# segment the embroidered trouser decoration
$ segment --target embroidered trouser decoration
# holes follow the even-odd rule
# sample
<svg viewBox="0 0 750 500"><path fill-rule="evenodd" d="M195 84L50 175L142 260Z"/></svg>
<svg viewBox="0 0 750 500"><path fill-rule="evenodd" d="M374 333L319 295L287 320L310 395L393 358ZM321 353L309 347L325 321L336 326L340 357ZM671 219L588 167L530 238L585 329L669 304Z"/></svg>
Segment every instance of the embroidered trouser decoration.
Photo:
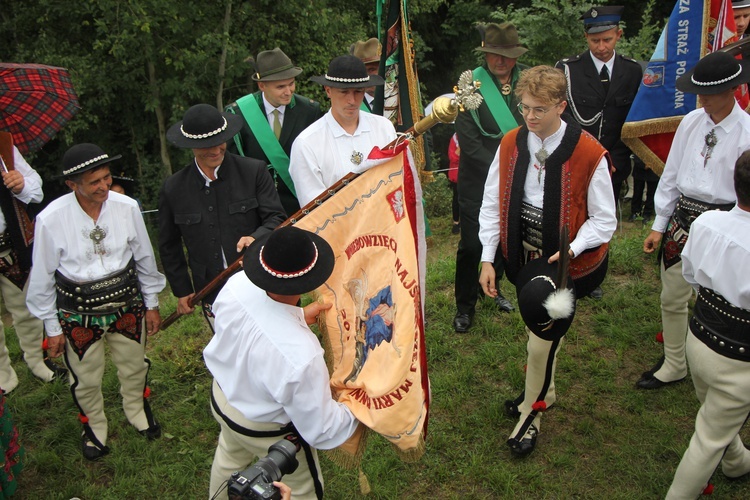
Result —
<svg viewBox="0 0 750 500"><path fill-rule="evenodd" d="M22 270L18 262L18 259L15 250L11 249L7 256L0 257L0 273L20 289L23 289L29 275L30 269Z"/></svg>

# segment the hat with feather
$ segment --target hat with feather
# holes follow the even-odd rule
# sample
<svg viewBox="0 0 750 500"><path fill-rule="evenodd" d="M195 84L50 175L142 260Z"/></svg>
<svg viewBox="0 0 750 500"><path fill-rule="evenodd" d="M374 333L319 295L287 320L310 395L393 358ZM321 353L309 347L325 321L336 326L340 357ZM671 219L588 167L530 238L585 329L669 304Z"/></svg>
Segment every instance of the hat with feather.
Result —
<svg viewBox="0 0 750 500"><path fill-rule="evenodd" d="M569 239L567 227L561 229L560 244L560 258L555 263L548 263L548 257L544 256L530 261L519 271L516 282L519 310L526 326L537 336L548 341L553 341L562 338L570 327L575 313L576 297L574 283L568 272L569 262Z"/></svg>

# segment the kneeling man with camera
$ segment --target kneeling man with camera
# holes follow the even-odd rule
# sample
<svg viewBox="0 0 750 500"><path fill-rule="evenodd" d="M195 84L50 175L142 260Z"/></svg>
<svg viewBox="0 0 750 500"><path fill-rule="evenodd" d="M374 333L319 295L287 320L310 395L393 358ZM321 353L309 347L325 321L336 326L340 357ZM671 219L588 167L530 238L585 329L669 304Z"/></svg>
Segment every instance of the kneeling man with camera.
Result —
<svg viewBox="0 0 750 500"><path fill-rule="evenodd" d="M330 275L334 266L334 254L328 243L319 236L294 227L283 227L257 239L248 247L243 260L244 273L236 273L222 289L214 303L216 333L204 352L206 365L214 377L211 402L213 413L221 428L211 473L210 496L214 498L232 473L244 469L257 457L265 457L270 445L287 436L295 437L304 453L298 453L299 469L283 478L297 498L323 498L323 482L315 448L329 449L339 446L355 432L358 422L346 406L335 401L331 393L329 376L319 341L309 328L321 311L330 308L331 304L313 303L303 308L296 306L302 294L317 289Z"/></svg>

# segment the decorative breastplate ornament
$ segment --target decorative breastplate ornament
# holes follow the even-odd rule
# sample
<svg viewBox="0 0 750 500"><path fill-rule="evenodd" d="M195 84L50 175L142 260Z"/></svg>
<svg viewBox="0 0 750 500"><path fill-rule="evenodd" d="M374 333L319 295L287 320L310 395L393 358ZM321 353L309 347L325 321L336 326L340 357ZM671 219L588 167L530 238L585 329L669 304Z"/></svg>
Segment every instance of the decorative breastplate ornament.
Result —
<svg viewBox="0 0 750 500"><path fill-rule="evenodd" d="M714 128L705 136L705 144L702 153L701 153L704 158L704 168L705 168L709 159L711 158L714 147L717 145L718 141Z"/></svg>
<svg viewBox="0 0 750 500"><path fill-rule="evenodd" d="M364 158L362 153L357 151L353 151L351 155L350 160L354 165L360 165Z"/></svg>
<svg viewBox="0 0 750 500"><path fill-rule="evenodd" d="M538 183L541 184L541 178L543 170L544 170L546 161L549 157L549 153L543 147L535 153L535 157L539 165L535 165L538 171Z"/></svg>
<svg viewBox="0 0 750 500"><path fill-rule="evenodd" d="M94 253L98 255L103 255L107 252L102 244L102 242L107 235L106 229L102 228L97 225L88 234L88 238L93 242L94 246Z"/></svg>

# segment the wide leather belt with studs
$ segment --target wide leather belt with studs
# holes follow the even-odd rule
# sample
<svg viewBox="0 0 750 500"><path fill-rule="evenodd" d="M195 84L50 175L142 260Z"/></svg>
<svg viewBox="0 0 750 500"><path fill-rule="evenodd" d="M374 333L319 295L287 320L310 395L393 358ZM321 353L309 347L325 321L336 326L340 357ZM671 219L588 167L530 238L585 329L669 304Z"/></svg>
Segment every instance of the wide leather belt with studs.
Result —
<svg viewBox="0 0 750 500"><path fill-rule="evenodd" d="M735 203L725 204L713 204L694 199L681 194L676 204L674 216L678 223L682 229L689 232L692 223L698 216L707 211L715 210L728 211L734 207Z"/></svg>
<svg viewBox="0 0 750 500"><path fill-rule="evenodd" d="M531 245L538 248L542 248L542 222L543 220L542 209L536 207L532 205L522 202L521 209L521 221L522 239Z"/></svg>
<svg viewBox="0 0 750 500"><path fill-rule="evenodd" d="M700 288L690 324L691 332L711 349L720 354L730 358L745 361L750 361L750 311L736 307L727 301L719 294L708 288Z"/></svg>
<svg viewBox="0 0 750 500"><path fill-rule="evenodd" d="M7 250L12 248L12 242L10 236L10 234L6 231L2 233L0 233L0 252Z"/></svg>
<svg viewBox="0 0 750 500"><path fill-rule="evenodd" d="M69 279L58 272L55 273L57 296L57 308L81 314L111 314L123 307L129 305L138 299L140 288L134 261L132 259L126 268L101 279L87 282L76 282Z"/></svg>

